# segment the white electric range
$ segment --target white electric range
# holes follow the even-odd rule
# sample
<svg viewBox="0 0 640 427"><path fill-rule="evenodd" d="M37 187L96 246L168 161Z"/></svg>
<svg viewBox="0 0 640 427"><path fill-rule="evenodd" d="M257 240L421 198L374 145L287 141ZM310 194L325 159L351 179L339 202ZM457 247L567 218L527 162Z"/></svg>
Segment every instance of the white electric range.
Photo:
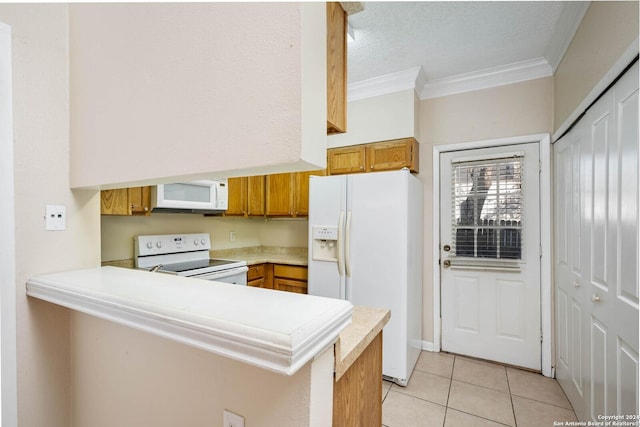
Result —
<svg viewBox="0 0 640 427"><path fill-rule="evenodd" d="M182 276L242 285L247 285L246 276L248 269L246 261L222 259L211 259L209 252L211 248L210 235L206 233L191 234L149 235L135 237L135 264L136 268Z"/></svg>

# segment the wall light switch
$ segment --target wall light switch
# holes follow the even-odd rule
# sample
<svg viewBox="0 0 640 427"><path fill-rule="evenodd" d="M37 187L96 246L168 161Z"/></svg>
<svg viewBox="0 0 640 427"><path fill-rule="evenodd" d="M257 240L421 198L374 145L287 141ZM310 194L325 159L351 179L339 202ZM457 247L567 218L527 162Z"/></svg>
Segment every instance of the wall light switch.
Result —
<svg viewBox="0 0 640 427"><path fill-rule="evenodd" d="M45 231L61 231L66 229L66 210L65 206L55 205L46 205L45 214Z"/></svg>
<svg viewBox="0 0 640 427"><path fill-rule="evenodd" d="M226 410L223 410L223 427L244 427L244 418L239 415Z"/></svg>

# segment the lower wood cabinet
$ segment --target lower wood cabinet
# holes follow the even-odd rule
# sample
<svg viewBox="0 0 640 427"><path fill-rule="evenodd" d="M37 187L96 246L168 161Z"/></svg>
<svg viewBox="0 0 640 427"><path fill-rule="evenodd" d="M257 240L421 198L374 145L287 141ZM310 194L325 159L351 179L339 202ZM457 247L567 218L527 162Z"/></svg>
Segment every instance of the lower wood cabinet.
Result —
<svg viewBox="0 0 640 427"><path fill-rule="evenodd" d="M382 331L373 340L354 363L334 385L333 404L333 427L350 426L380 426L382 422Z"/></svg>
<svg viewBox="0 0 640 427"><path fill-rule="evenodd" d="M259 264L255 265L248 266L247 277L247 285L255 287L265 287L265 264Z"/></svg>
<svg viewBox="0 0 640 427"><path fill-rule="evenodd" d="M247 274L247 285L257 287L307 294L307 266L295 266L282 264L264 263L249 266Z"/></svg>

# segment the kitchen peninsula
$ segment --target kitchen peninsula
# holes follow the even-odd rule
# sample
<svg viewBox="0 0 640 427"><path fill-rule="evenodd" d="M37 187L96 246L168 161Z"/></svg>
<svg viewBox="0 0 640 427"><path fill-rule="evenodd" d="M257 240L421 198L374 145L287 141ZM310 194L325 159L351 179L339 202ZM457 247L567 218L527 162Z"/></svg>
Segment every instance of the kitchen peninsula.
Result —
<svg viewBox="0 0 640 427"><path fill-rule="evenodd" d="M329 426L332 411L334 370L339 376L348 375L351 364L355 367L360 354L367 354L371 342L380 337L382 328L389 318L388 310L355 308L347 301L223 284L212 286L211 282L194 279L108 266L99 268L47 274L31 278L26 285L28 295L90 315L153 334L289 377L308 374L310 401L309 425ZM335 365L332 348L337 341ZM380 383L380 378L375 375L375 384ZM382 401L379 395L375 405Z"/></svg>

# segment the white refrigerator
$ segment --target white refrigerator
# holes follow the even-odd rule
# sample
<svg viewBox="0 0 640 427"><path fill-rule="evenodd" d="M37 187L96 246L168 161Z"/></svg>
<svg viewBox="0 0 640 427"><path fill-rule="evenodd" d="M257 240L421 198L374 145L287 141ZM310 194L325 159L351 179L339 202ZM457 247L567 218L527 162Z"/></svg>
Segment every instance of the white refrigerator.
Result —
<svg viewBox="0 0 640 427"><path fill-rule="evenodd" d="M421 182L407 170L321 177L310 176L308 294L349 300L355 305L389 308L392 317L383 330L383 376L403 386L408 382L421 350L422 340L423 191Z"/></svg>

